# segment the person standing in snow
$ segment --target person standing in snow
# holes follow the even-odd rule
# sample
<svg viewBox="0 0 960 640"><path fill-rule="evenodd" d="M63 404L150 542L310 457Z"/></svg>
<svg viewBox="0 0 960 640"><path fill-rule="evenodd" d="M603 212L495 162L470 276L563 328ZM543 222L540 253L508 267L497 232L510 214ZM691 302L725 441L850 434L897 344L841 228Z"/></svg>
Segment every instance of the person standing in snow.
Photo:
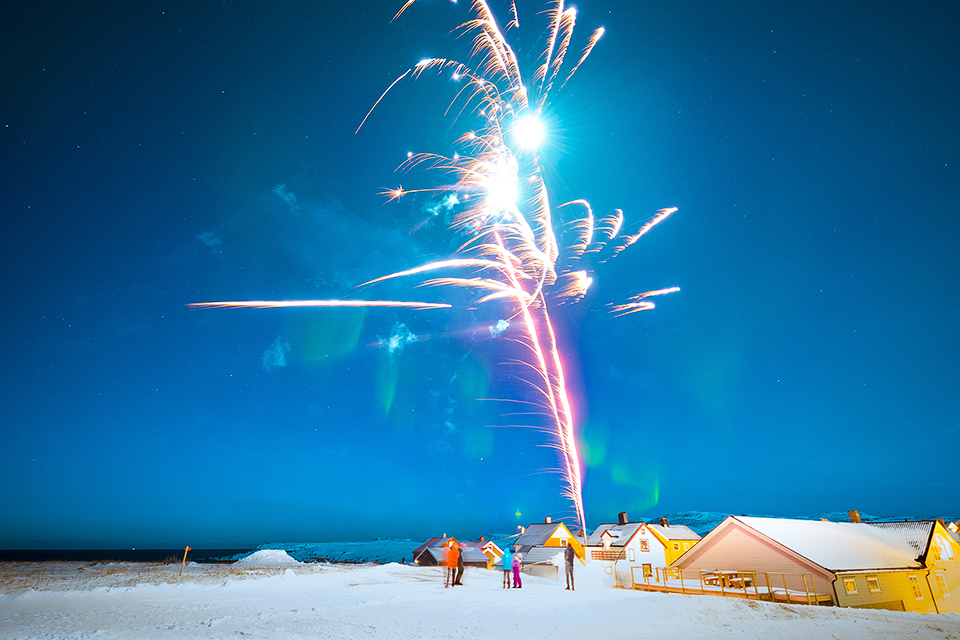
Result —
<svg viewBox="0 0 960 640"><path fill-rule="evenodd" d="M455 576L457 560L456 549L452 546L447 547L444 559L445 575L444 583L446 587L453 586L455 581Z"/></svg>
<svg viewBox="0 0 960 640"><path fill-rule="evenodd" d="M572 546L568 544L564 553L565 559L566 590L574 590L574 562L576 554Z"/></svg>
<svg viewBox="0 0 960 640"><path fill-rule="evenodd" d="M522 567L523 556L521 552L518 551L513 554L512 564L513 578L514 583L512 588L522 588L522 582L520 574Z"/></svg>
<svg viewBox="0 0 960 640"><path fill-rule="evenodd" d="M456 559L456 579L454 585L462 585L462 579L464 571L463 551L462 547L458 546L457 550Z"/></svg>
<svg viewBox="0 0 960 640"><path fill-rule="evenodd" d="M513 555L508 545L502 557L503 581L503 588L511 588L511 576Z"/></svg>

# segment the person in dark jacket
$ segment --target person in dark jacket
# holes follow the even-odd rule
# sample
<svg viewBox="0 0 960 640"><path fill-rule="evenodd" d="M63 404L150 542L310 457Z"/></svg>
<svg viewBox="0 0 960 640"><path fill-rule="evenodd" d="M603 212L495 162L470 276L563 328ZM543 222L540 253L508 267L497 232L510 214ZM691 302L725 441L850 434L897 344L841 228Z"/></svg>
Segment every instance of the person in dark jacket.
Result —
<svg viewBox="0 0 960 640"><path fill-rule="evenodd" d="M576 556L576 554L572 546L568 545L565 551L565 563L566 585L566 590L574 590L574 563Z"/></svg>
<svg viewBox="0 0 960 640"><path fill-rule="evenodd" d="M464 572L463 550L461 546L458 546L457 551L456 567L457 569L456 580L454 581L454 585L462 585L462 579Z"/></svg>

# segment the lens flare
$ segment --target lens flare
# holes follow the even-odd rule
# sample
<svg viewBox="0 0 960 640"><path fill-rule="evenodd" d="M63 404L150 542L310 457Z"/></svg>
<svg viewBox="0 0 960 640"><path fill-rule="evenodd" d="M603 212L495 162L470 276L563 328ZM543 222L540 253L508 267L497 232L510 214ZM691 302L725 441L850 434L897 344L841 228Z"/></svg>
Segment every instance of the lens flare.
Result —
<svg viewBox="0 0 960 640"><path fill-rule="evenodd" d="M533 150L537 149L546 137L546 133L544 125L538 117L529 114L519 118L514 122L513 131L513 136L516 143L520 148Z"/></svg>
<svg viewBox="0 0 960 640"><path fill-rule="evenodd" d="M359 130L399 81L416 79L426 72L446 75L461 85L447 112L471 121L449 157L432 153L411 153L400 169L429 168L455 178L435 187L385 189L382 193L389 200L398 200L410 193L432 192L453 194L450 230L465 237L457 256L378 277L363 286L401 278L418 278L418 285L438 288L455 287L476 293L475 304L491 303L506 306L504 326L518 326L523 334L518 342L527 355L519 360L530 373L536 403L551 426L551 444L558 452L565 486L561 493L571 501L580 532L586 531L582 493L582 477L573 412L566 386L563 363L550 315L557 304L576 302L586 295L595 268L630 246L677 209L662 209L634 233L623 233L624 213L619 210L596 221L587 201L578 200L558 206L580 214L564 226L568 233L558 235L537 153L530 152L543 141L542 113L552 96L574 36L576 9L563 7L563 0L549 0L544 14L549 25L540 41L546 44L530 69L524 69L508 34L521 29L514 1L509 4L509 19L503 30L485 0L472 0L468 18L453 31L472 42L469 59L463 62L442 58L423 59L391 83L360 122ZM200 302L193 307L405 307L419 310L449 308L445 303L378 300ZM623 315L654 307L648 298L676 291L676 287L641 293L611 308L614 314ZM581 54L556 90L562 90L585 61L605 31L600 27L592 33ZM410 10L417 0L407 0L393 20ZM567 246L560 247L558 237L574 236Z"/></svg>

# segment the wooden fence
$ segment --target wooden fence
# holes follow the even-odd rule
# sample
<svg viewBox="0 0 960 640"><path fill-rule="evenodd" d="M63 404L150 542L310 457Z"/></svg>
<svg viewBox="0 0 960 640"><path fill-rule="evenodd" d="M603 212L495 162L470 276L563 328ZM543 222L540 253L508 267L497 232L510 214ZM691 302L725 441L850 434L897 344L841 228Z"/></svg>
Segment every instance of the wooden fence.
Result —
<svg viewBox="0 0 960 640"><path fill-rule="evenodd" d="M696 577L686 575L678 568L657 567L645 576L641 567L631 567L630 575L632 584L622 586L640 590L697 595L712 595L797 604L834 606L833 596L828 593L818 593L812 574L793 574L746 571L698 570ZM796 586L788 587L788 583L792 585L802 585L802 589Z"/></svg>

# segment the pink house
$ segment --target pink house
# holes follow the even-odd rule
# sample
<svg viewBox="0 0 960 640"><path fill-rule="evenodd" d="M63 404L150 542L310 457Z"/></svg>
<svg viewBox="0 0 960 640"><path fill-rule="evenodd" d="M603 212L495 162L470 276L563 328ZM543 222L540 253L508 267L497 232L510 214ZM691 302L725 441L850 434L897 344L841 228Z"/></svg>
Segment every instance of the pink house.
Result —
<svg viewBox="0 0 960 640"><path fill-rule="evenodd" d="M719 583L734 582L746 595L755 590L760 597L777 592L792 598L802 596L809 603L926 612L944 612L947 608L953 573L954 546L945 536L946 528L934 522L910 522L883 525L737 516L729 516L669 567L683 571L684 578L701 579L706 575ZM945 550L937 552L938 565L932 566L934 554L927 551L933 539Z"/></svg>

